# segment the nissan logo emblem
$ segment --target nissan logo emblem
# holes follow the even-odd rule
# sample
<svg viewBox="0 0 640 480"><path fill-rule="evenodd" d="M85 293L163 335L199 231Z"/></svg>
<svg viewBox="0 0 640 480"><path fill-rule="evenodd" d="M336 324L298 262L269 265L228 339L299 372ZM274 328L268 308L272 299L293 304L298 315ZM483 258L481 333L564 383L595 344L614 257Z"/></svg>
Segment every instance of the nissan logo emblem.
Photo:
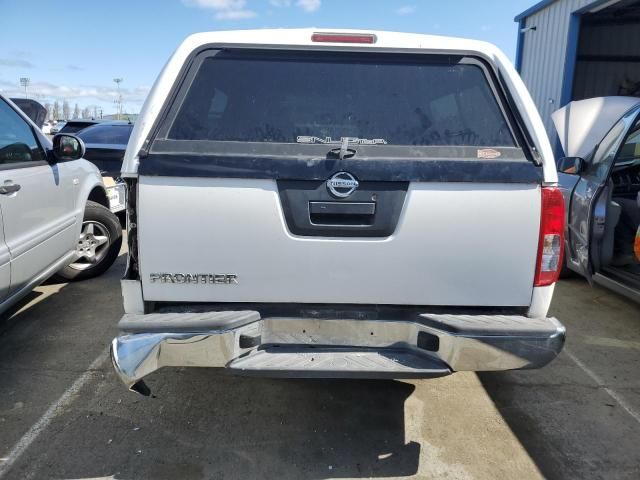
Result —
<svg viewBox="0 0 640 480"><path fill-rule="evenodd" d="M360 184L353 175L347 172L342 171L335 174L328 179L326 183L328 191L334 196L340 198L345 198L353 194Z"/></svg>

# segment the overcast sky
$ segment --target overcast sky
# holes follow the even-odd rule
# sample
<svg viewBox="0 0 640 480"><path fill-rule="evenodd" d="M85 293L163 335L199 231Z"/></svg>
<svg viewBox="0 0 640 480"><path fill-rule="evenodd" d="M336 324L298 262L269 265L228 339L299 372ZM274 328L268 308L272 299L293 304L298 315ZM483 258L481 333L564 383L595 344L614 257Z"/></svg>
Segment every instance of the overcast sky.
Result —
<svg viewBox="0 0 640 480"><path fill-rule="evenodd" d="M30 95L43 103L66 100L81 107L98 104L106 114L115 112L116 85L112 78L120 77L125 110L130 113L138 112L147 93L165 62L184 37L198 31L256 28L301 27L377 29L458 36L485 40L497 44L513 61L515 54L517 27L512 18L533 4L535 0L419 0L409 1L385 0L103 0L97 1L77 0L0 0L0 92L9 96L24 96L19 86L19 77L31 78Z"/></svg>

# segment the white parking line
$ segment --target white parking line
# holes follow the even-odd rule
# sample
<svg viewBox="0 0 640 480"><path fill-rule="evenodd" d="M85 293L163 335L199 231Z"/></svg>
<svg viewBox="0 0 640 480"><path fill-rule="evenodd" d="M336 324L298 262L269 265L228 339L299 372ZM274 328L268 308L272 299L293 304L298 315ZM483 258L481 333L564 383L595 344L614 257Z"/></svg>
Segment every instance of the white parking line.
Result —
<svg viewBox="0 0 640 480"><path fill-rule="evenodd" d="M6 475L13 465L48 426L55 417L62 413L63 409L69 405L75 396L90 379L95 375L95 371L107 360L110 351L106 349L92 362L84 373L78 378L74 382L62 395L57 401L53 403L39 419L22 437L14 446L10 451L6 457L0 458L0 479Z"/></svg>
<svg viewBox="0 0 640 480"><path fill-rule="evenodd" d="M594 380L596 384L600 387L610 396L630 415L640 424L640 414L631 407L623 397L612 389L604 385L606 385L598 375L590 369L570 351L565 346L564 351L574 363L578 366L590 377Z"/></svg>

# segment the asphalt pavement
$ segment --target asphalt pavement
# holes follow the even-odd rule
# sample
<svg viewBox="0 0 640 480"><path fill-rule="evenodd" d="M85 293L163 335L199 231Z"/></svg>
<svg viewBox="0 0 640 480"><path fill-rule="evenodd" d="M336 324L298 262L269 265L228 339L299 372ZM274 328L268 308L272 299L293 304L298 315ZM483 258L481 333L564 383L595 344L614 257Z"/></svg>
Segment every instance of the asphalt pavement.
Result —
<svg viewBox="0 0 640 480"><path fill-rule="evenodd" d="M287 380L236 377L212 369L165 369L152 374L147 381L155 395L147 399L127 391L114 374L108 358L108 346L122 312L119 280L124 264L124 254L103 277L81 283L44 285L0 321L0 479L201 479L245 479L254 478L309 479L337 478L558 479L640 479L640 306L577 278L559 283L551 312L569 328L566 349L552 364L541 370L484 374L460 373L434 380L404 381Z"/></svg>

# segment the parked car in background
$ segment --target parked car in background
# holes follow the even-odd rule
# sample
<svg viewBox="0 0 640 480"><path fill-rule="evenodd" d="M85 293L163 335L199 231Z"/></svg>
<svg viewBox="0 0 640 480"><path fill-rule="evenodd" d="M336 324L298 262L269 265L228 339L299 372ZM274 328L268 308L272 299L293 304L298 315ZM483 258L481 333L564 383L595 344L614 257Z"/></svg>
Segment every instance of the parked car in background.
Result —
<svg viewBox="0 0 640 480"><path fill-rule="evenodd" d="M90 161L96 165L104 176L116 178L120 177L122 163L129 138L133 128L133 123L126 121L109 121L96 124L86 128L77 133L77 136L82 139L85 144L86 152L84 158Z"/></svg>
<svg viewBox="0 0 640 480"><path fill-rule="evenodd" d="M50 131L50 134L57 134L64 126L66 122L63 121L63 120L53 121Z"/></svg>
<svg viewBox="0 0 640 480"><path fill-rule="evenodd" d="M84 147L81 140L69 135L57 135L51 142L32 121L11 102L0 96L0 209L2 213L0 233L0 311L3 311L49 277L55 274L65 280L76 280L90 278L103 273L112 265L119 252L122 236L117 218L109 211L107 195L99 172L96 167L82 158Z"/></svg>
<svg viewBox="0 0 640 480"><path fill-rule="evenodd" d="M73 134L77 133L86 128L93 125L100 123L100 120L84 119L73 119L67 121L58 131L58 133L64 133Z"/></svg>
<svg viewBox="0 0 640 480"><path fill-rule="evenodd" d="M565 328L547 314L561 264L564 230L564 201L558 187L553 154L543 124L523 82L505 55L487 43L453 38L386 32L315 31L303 29L214 32L189 36L169 60L147 98L128 145L121 173L128 186L129 263L122 283L125 313L112 346L112 360L119 376L130 390L150 394L142 378L164 366L219 366L239 375L351 378L430 378L461 371L499 370L542 367L556 357L564 344Z"/></svg>
<svg viewBox="0 0 640 480"><path fill-rule="evenodd" d="M42 130L43 133L47 135L51 134L51 132L52 122L48 121L46 121L42 126L41 130Z"/></svg>
<svg viewBox="0 0 640 480"><path fill-rule="evenodd" d="M77 136L82 139L85 144L86 150L84 158L93 163L98 167L104 179L106 185L110 187L108 190L111 209L114 213L125 212L126 186L120 179L120 173L126 147L134 125L127 121L108 121L92 125L78 132ZM121 218L124 224L124 217Z"/></svg>
<svg viewBox="0 0 640 480"><path fill-rule="evenodd" d="M640 231L640 97L600 97L570 103L552 115L565 155L558 163L560 184L565 198L568 213L566 238L565 259L566 268L579 273L592 282L598 283L632 299L640 302L640 255L634 249L634 243Z"/></svg>

